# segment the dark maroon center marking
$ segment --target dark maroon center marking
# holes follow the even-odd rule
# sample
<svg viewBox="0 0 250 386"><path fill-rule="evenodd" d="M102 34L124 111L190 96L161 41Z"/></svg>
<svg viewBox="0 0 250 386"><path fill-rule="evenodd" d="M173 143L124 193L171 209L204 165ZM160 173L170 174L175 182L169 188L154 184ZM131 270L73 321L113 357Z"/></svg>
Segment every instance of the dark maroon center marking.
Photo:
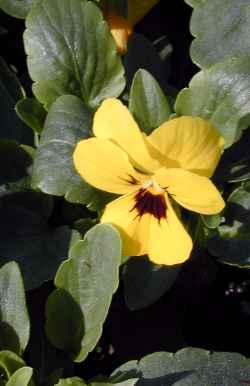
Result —
<svg viewBox="0 0 250 386"><path fill-rule="evenodd" d="M159 222L162 218L166 218L166 214L167 206L166 201L164 195L160 194L155 195L146 189L140 189L138 193L136 194L135 199L135 204L131 210L131 212L135 210L137 211L137 213L136 217L141 217L145 214L150 214L154 216Z"/></svg>

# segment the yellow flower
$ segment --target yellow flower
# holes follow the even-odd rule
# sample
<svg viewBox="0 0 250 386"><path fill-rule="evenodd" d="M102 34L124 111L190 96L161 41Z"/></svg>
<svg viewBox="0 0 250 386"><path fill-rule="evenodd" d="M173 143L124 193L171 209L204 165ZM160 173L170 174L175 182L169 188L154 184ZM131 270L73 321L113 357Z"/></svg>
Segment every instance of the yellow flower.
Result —
<svg viewBox="0 0 250 386"><path fill-rule="evenodd" d="M123 242L123 252L125 256L132 256L148 254L150 260L155 263L169 265L183 263L189 256L192 249L192 241L174 210L173 205L174 201L183 207L192 211L204 214L216 214L224 208L224 202L219 192L209 179L212 175L220 159L224 141L218 132L210 123L198 118L187 116L173 119L164 123L147 137L143 134L127 108L119 100L111 98L104 101L94 115L93 131L96 137L80 141L77 145L73 155L74 163L77 171L88 183L102 190L123 195L107 205L101 219L101 223L112 223L120 232Z"/></svg>
<svg viewBox="0 0 250 386"><path fill-rule="evenodd" d="M134 0L128 0L128 16L126 19L117 13L114 9L110 9L107 4L105 0L102 0L101 5L103 10L104 16L109 25L111 33L112 34L117 46L117 49L120 54L124 54L127 50L127 44L129 37L133 31L133 26L145 16L155 4L159 2L159 0L140 0L139 2Z"/></svg>

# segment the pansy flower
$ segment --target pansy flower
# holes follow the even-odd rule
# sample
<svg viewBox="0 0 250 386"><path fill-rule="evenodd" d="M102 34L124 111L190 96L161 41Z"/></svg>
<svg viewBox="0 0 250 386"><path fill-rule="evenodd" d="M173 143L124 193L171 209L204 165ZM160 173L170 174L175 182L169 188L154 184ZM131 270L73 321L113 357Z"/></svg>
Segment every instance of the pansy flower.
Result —
<svg viewBox="0 0 250 386"><path fill-rule="evenodd" d="M74 165L79 174L90 184L99 189L120 195L122 195L107 205L101 218L101 223L111 223L119 230L123 241L123 255L128 256L137 256L147 254L150 260L158 264L172 265L184 262L190 255L192 248L192 241L179 217L179 211L175 211L176 203L191 211L208 215L219 213L224 207L224 202L220 193L210 179L219 161L223 147L224 142L218 131L209 123L200 118L186 116L175 118L164 123L148 136L142 133L133 117L125 105L117 99L112 98L104 101L94 115L93 132L95 137L78 142L73 155Z"/></svg>

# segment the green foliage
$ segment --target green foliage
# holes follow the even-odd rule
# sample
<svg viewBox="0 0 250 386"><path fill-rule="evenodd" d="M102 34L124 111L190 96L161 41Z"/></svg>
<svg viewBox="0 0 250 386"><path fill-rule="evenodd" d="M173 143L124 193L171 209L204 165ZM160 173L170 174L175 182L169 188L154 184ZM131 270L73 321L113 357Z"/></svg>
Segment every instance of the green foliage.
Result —
<svg viewBox="0 0 250 386"><path fill-rule="evenodd" d="M110 199L111 195L100 191L87 184L78 174L75 170L73 163L72 155L77 142L91 135L92 116L91 112L78 97L70 95L65 95L56 100L49 111L41 137L40 144L35 158L33 170L32 181L33 186L41 190L46 193L65 197L69 202L86 204L93 210L99 209L105 205Z"/></svg>
<svg viewBox="0 0 250 386"><path fill-rule="evenodd" d="M31 386L31 378L33 373L33 369L29 367L22 367L15 372L8 381L6 385L7 386Z"/></svg>
<svg viewBox="0 0 250 386"><path fill-rule="evenodd" d="M189 2L195 6L192 16L190 28L192 35L196 38L191 45L191 55L193 62L202 68L207 68L219 62L227 59L243 57L249 55L250 49L250 43L249 39L250 31L249 25L250 19L250 6L248 0L237 0L237 3L233 0L198 0Z"/></svg>
<svg viewBox="0 0 250 386"><path fill-rule="evenodd" d="M0 178L0 203L2 196L8 193L30 188L30 181L29 170L33 162L32 155L26 150L28 148L22 147L13 141L5 140L0 140L0 164L5 166L1 169Z"/></svg>
<svg viewBox="0 0 250 386"><path fill-rule="evenodd" d="M209 241L209 249L212 254L219 257L219 260L225 263L242 267L250 267L250 182L248 181L238 188L235 189L229 197L227 201L227 207L225 213L224 212L225 219L224 223L219 226L218 231Z"/></svg>
<svg viewBox="0 0 250 386"><path fill-rule="evenodd" d="M1 110L0 108L1 117L0 139L16 140L17 142L31 144L32 142L32 133L26 125L21 121L17 115L14 110L15 105L20 98L23 98L23 92L19 81L17 77L14 72L10 69L8 67L2 58L0 56L0 88Z"/></svg>
<svg viewBox="0 0 250 386"><path fill-rule="evenodd" d="M101 335L102 330L102 326L107 314L113 294L116 290L119 282L119 266L121 262L121 242L118 232L109 225L97 225L87 232L83 241L79 241L70 251L69 259L60 266L55 278L55 284L61 291L54 292L50 295L46 310L46 331L51 343L60 348L68 351L75 361L79 362L84 360L90 351L92 351ZM58 312L62 321L58 324L53 316ZM71 306L66 307L63 314L61 304L67 304Z"/></svg>
<svg viewBox="0 0 250 386"><path fill-rule="evenodd" d="M129 104L129 108L136 120L142 130L149 134L156 128L160 126L163 122L167 121L171 113L167 99L160 87L158 83L150 73L145 70L138 70L135 75L133 81L130 92Z"/></svg>
<svg viewBox="0 0 250 386"><path fill-rule="evenodd" d="M29 339L30 328L29 317L26 305L25 295L22 278L18 265L14 262L10 262L2 267L0 270L0 348L3 350L10 350L18 354L22 353L26 347Z"/></svg>
<svg viewBox="0 0 250 386"><path fill-rule="evenodd" d="M194 386L209 385L220 386L224 385L231 386L242 386L242 379L247 380L250 376L250 361L238 353L216 352L210 353L206 350L195 348L184 348L175 354L164 352L158 352L148 355L139 361L132 361L118 368L113 374L112 379L115 381L138 377L139 381L135 384L139 386L146 384L157 386L169 386L173 385L180 386L190 385Z"/></svg>
<svg viewBox="0 0 250 386"><path fill-rule="evenodd" d="M46 112L43 108L42 106L36 99L32 98L24 98L19 101L16 105L16 111L20 118L30 127L35 131L33 132L41 133L44 123L46 116Z"/></svg>
<svg viewBox="0 0 250 386"><path fill-rule="evenodd" d="M7 13L12 16L18 18L25 18L30 10L33 4L34 4L39 0L0 0L0 8Z"/></svg>
<svg viewBox="0 0 250 386"><path fill-rule="evenodd" d="M213 66L208 70L201 71L192 78L188 88L183 89L179 94L176 101L175 108L178 115L187 115L198 116L210 121L218 128L225 139L227 148L240 138L242 131L247 128L250 123L250 97L248 92L250 85L249 70L250 72L250 63L248 58L241 58L239 59L230 59L222 63L219 63Z"/></svg>
<svg viewBox="0 0 250 386"><path fill-rule="evenodd" d="M123 273L124 288L126 304L132 310L137 310L149 306L158 300L174 283L179 272L180 267L167 267L154 264L145 257L136 257L130 259L126 264Z"/></svg>
<svg viewBox="0 0 250 386"><path fill-rule="evenodd" d="M88 107L95 108L105 98L113 96L119 96L125 87L124 72L120 58L116 52L115 44L100 10L91 2L76 0L43 0L32 8L26 20L26 30L24 34L25 49L28 56L28 66L31 77L35 82L33 86L34 95L48 109L57 98L65 94L71 94L80 97ZM46 34L42 33L46 29Z"/></svg>
<svg viewBox="0 0 250 386"><path fill-rule="evenodd" d="M73 377L73 378L62 379L54 386L87 386L85 382L81 379L77 377Z"/></svg>
<svg viewBox="0 0 250 386"><path fill-rule="evenodd" d="M18 355L11 351L5 350L2 351L0 351L0 370L1 378L3 378L6 380L10 378L12 374L13 374L19 369L26 365L22 358L18 356Z"/></svg>
<svg viewBox="0 0 250 386"><path fill-rule="evenodd" d="M65 259L68 254L70 244L79 239L79 234L66 226L60 226L54 229L49 226L48 219L53 209L53 201L52 197L35 192L30 191L26 191L3 195L0 199L0 225L1 229L0 240L0 263L15 260L19 263L23 276L26 289L40 286L46 280L53 279L55 272L61 261Z"/></svg>

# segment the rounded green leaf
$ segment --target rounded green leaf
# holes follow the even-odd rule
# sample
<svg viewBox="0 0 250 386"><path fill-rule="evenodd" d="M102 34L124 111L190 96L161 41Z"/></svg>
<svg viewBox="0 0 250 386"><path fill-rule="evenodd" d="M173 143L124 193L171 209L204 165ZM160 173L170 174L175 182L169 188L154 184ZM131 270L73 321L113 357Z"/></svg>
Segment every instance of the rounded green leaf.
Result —
<svg viewBox="0 0 250 386"><path fill-rule="evenodd" d="M227 148L240 138L242 131L248 127L250 123L250 96L249 92L250 84L250 79L249 75L250 69L250 63L249 58L241 58L239 59L231 59L215 65L208 70L201 71L193 77L188 88L182 90L179 94L176 101L175 108L177 114L184 115L199 116L212 122L220 131L226 142Z"/></svg>
<svg viewBox="0 0 250 386"><path fill-rule="evenodd" d="M127 306L132 310L136 310L144 308L156 302L174 283L179 272L180 267L167 267L154 264L145 257L135 257L130 259L129 259L124 268L123 272L123 276L125 299Z"/></svg>
<svg viewBox="0 0 250 386"><path fill-rule="evenodd" d="M43 0L33 7L26 20L26 30L24 34L25 49L28 56L28 66L31 78L34 80L33 91L38 100L48 108L60 95L69 94L78 96L88 105L93 108L97 107L100 102L106 98L120 95L125 86L124 73L120 58L117 52L115 43L111 35L107 24L103 19L102 13L93 2L78 0Z"/></svg>
<svg viewBox="0 0 250 386"><path fill-rule="evenodd" d="M0 0L0 8L7 13L12 16L18 18L25 18L30 10L32 6L37 0Z"/></svg>
<svg viewBox="0 0 250 386"><path fill-rule="evenodd" d="M21 354L25 349L29 340L30 328L29 316L27 311L25 295L22 278L18 265L14 262L10 262L2 267L0 270L0 345L1 349L8 349L17 353L17 354Z"/></svg>
<svg viewBox="0 0 250 386"><path fill-rule="evenodd" d="M129 107L130 110L142 130L149 134L156 128L168 119L171 113L169 105L167 99L155 78L151 74L145 70L142 69L137 71L134 77L132 85L130 90Z"/></svg>
<svg viewBox="0 0 250 386"><path fill-rule="evenodd" d="M58 196L64 196L68 202L87 204L91 209L95 209L104 206L111 196L107 193L99 191L86 183L75 170L72 155L77 142L90 136L92 124L92 113L77 96L65 95L57 99L52 106L47 116L44 129L41 136L40 144L35 157L33 169L32 183L35 188L38 188L45 193L52 194Z"/></svg>
<svg viewBox="0 0 250 386"><path fill-rule="evenodd" d="M33 369L29 367L22 367L15 372L8 381L6 385L7 386L31 386L30 382L33 374Z"/></svg>
<svg viewBox="0 0 250 386"><path fill-rule="evenodd" d="M134 363L130 362L130 371L127 371L126 364L117 369L113 374L112 379L117 378L121 380L128 379L130 373L132 378L133 374L137 374L140 379L136 383L137 386L148 385L160 386L165 385L185 386L186 385L199 386L203 385L224 386L242 386L246 382L250 382L250 360L237 353L221 352L215 352L211 353L205 350L197 348L190 348L188 347L180 350L175 354L167 352L157 352L146 356L138 362L134 361Z"/></svg>
<svg viewBox="0 0 250 386"><path fill-rule="evenodd" d="M192 35L196 38L191 45L191 55L193 62L202 68L208 68L216 63L230 58L243 57L250 54L250 5L248 0L210 0L204 1L200 0L196 1L191 0L191 4L195 5L191 20L190 28Z"/></svg>
<svg viewBox="0 0 250 386"><path fill-rule="evenodd" d="M70 317L68 313L71 309L62 313L61 308L63 292L60 295L60 299L54 298L52 303L48 303L47 308L47 312L46 331L51 342L61 348L70 347L70 353L75 361L79 362L84 360L90 351L92 351L101 335L102 330L102 326L107 315L113 294L116 290L119 282L119 266L121 262L121 242L119 234L111 225L103 224L99 224L86 233L84 240L77 243L70 251L70 258L61 265L55 277L55 283L56 287L64 290L68 293L65 297L71 297L75 303L73 317L79 318L79 310L82 313L81 332L83 336L81 340L76 342L75 333L72 334L71 325L68 324L69 330L66 335L66 329L59 335L60 327L57 333L53 332L54 321L52 317L53 313L58 312L61 318L64 317L63 325L66 326ZM79 327L79 320L71 323ZM71 336L71 342L68 340ZM53 310L49 309L53 306Z"/></svg>

